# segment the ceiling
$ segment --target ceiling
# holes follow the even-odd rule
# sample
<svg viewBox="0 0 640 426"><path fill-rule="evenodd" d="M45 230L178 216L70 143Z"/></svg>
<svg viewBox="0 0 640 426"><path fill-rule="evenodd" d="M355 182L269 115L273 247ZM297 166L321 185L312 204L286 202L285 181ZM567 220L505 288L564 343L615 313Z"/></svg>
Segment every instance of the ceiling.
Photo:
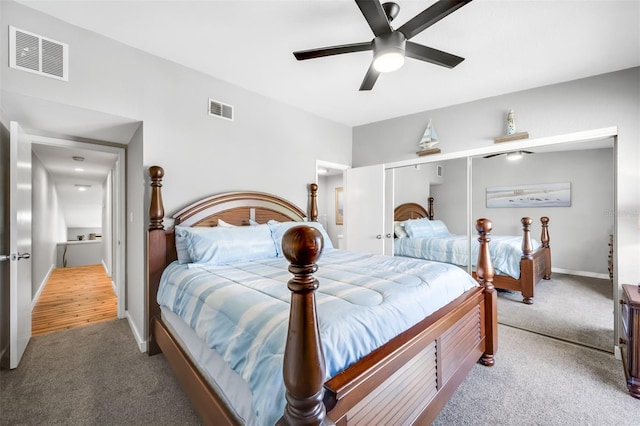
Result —
<svg viewBox="0 0 640 426"><path fill-rule="evenodd" d="M19 2L71 23L258 93L298 107L336 122L354 126L498 95L624 69L640 65L640 1L553 1L475 0L422 32L411 40L466 58L457 68L449 69L411 59L398 71L381 75L372 91L362 93L358 89L372 58L371 52L359 52L297 62L292 51L367 41L374 37L354 0L289 1L203 0L198 1L142 0L103 1L41 1L19 0ZM433 0L397 0L401 11L392 24L395 29L432 4Z"/></svg>

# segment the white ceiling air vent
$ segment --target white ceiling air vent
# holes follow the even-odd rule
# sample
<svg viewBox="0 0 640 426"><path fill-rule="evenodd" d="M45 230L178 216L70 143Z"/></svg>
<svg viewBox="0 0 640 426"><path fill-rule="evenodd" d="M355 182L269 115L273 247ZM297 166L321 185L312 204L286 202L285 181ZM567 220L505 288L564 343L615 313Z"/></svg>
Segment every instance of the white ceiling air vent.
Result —
<svg viewBox="0 0 640 426"><path fill-rule="evenodd" d="M50 77L61 80L68 81L68 46L69 45L10 26L9 28L10 52L10 67Z"/></svg>
<svg viewBox="0 0 640 426"><path fill-rule="evenodd" d="M233 107L229 105L222 103L212 99L209 99L209 106L208 111L209 115L218 117L233 121Z"/></svg>

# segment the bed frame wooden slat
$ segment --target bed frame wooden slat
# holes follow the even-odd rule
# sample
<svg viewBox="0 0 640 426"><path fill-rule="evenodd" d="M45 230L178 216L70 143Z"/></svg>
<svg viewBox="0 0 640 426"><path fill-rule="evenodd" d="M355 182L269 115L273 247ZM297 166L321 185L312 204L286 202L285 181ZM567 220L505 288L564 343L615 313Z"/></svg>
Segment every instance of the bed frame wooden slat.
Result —
<svg viewBox="0 0 640 426"><path fill-rule="evenodd" d="M480 286L469 291L324 383L325 370L316 314L315 292L319 285L313 274L317 269L316 261L322 249L322 238L316 229L307 226L293 227L283 237L283 250L290 263L289 271L294 275L287 285L292 292L289 327L284 357L283 374L288 403L278 425L319 424L334 422L339 425L371 421L371 407L378 407L390 424L404 423L427 424L433 420L476 362L492 366L497 348L497 299L493 281L493 272L488 247L491 222L480 218L476 226L481 246L477 278ZM147 283L149 340L149 355L163 351L205 424L238 425L241 421L215 386L207 382L161 318L156 296L162 271L176 256L173 230L165 230L163 224L164 211L160 190L164 173L159 166L149 168L151 182L150 223L148 241ZM248 221L246 206L256 207L255 193L251 192L243 202L241 193L212 197L194 204L175 215L176 223L193 226L215 226L220 218L229 218L229 223L244 224ZM285 214L279 206L272 209L271 202L283 207L281 200L268 194L260 194L258 210L265 213L265 220L276 214L284 214L291 220L302 220L304 216L297 207ZM412 377L413 386L400 403L388 403L398 383L405 380L398 377ZM310 184L310 219L317 219L316 184ZM268 206L261 205L266 198Z"/></svg>
<svg viewBox="0 0 640 426"><path fill-rule="evenodd" d="M549 280L551 276L551 257L550 240L548 228L549 218L545 216L540 218L541 224L541 246L534 251L530 231L533 220L529 217L523 217L521 221L523 228L522 251L520 266L520 275L519 279L504 275L495 275L494 284L496 288L521 292L524 304L533 304L535 285L542 279ZM434 221L434 197L428 197L428 209L424 209L419 203L407 203L397 206L394 210L394 221L401 221L410 219L427 218Z"/></svg>

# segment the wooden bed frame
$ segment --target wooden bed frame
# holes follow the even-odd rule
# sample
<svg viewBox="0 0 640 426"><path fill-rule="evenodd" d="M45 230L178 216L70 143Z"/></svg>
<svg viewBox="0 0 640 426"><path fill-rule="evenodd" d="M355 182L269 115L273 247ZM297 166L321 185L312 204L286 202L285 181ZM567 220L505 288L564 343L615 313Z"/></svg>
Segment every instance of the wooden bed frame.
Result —
<svg viewBox="0 0 640 426"><path fill-rule="evenodd" d="M313 276L322 245L322 238L316 229L306 226L294 227L283 237L283 251L291 264L289 270L293 275L288 285L292 293L289 327L284 359L283 373L288 403L278 425L347 424L357 423L372 424L387 416L386 424L428 424L434 419L476 362L492 367L497 349L497 294L492 282L494 273L489 254L491 220L479 219L476 226L481 246L477 271L478 287L470 290L324 383L325 369L316 316L315 291L320 284ZM148 354L152 355L162 351L205 424L236 425L240 423L233 410L229 408L214 386L208 383L162 320L156 298L160 277L164 268L177 257L173 229L165 230L163 224L164 210L161 193L163 169L155 166L149 169L151 184L150 218L147 247ZM252 219L261 223L269 219L302 221L305 213L285 200L268 194L253 192L237 192L214 196L193 204L174 215L175 223L187 226L216 226L218 218L232 224L241 225ZM316 193L318 185L310 184L310 204L311 219L317 219Z"/></svg>
<svg viewBox="0 0 640 426"><path fill-rule="evenodd" d="M524 216L521 220L523 227L522 254L520 264L520 275L519 279L504 275L495 275L493 281L495 288L517 291L521 292L524 304L533 304L535 285L542 279L549 280L551 276L551 259L550 238L548 228L549 218L545 216L540 218L542 228L541 235L541 247L534 252L530 230L532 219ZM409 219L424 218L434 219L434 197L428 197L428 209L424 209L420 204L414 203L401 204L394 209L394 221L400 221Z"/></svg>

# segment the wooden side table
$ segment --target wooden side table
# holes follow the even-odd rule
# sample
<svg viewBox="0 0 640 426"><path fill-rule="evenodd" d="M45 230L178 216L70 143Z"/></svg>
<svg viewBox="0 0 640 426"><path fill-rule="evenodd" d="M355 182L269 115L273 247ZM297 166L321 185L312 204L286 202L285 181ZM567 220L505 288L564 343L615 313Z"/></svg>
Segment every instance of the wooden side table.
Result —
<svg viewBox="0 0 640 426"><path fill-rule="evenodd" d="M634 397L640 399L640 287L636 285L623 284L623 293L620 302L621 306L622 332L620 339L622 358L627 384L630 394Z"/></svg>

